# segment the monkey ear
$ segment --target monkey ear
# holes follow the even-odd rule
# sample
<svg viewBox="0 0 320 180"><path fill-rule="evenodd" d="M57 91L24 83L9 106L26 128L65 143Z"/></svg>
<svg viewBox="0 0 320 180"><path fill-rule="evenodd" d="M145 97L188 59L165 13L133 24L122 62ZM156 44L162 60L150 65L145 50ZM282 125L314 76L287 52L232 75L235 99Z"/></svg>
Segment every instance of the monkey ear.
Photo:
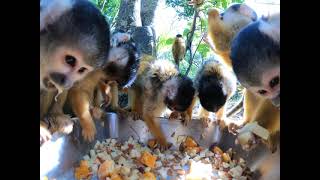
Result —
<svg viewBox="0 0 320 180"><path fill-rule="evenodd" d="M40 31L44 29L47 25L54 23L60 16L68 10L72 8L74 1L72 0L41 0L40 3Z"/></svg>
<svg viewBox="0 0 320 180"><path fill-rule="evenodd" d="M246 4L242 4L239 9L239 12L244 15L254 20L254 22L257 18L257 16L256 12L247 5Z"/></svg>
<svg viewBox="0 0 320 180"><path fill-rule="evenodd" d="M261 23L259 26L259 30L263 33L270 37L271 38L276 42L279 43L280 41L280 14L278 13L272 15L268 14L268 16L265 16L261 18Z"/></svg>

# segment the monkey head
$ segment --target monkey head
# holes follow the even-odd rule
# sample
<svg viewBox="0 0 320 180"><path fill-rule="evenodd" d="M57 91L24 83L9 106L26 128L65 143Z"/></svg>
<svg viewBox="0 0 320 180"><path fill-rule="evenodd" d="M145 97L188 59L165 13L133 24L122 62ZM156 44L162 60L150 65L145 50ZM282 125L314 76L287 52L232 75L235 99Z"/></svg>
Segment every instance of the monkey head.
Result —
<svg viewBox="0 0 320 180"><path fill-rule="evenodd" d="M108 59L103 68L104 71L107 76L108 80L112 80L117 81L120 87L125 88L131 86L134 82L136 78L140 62L141 56L141 52L136 46L133 40L131 39L129 34L125 33L117 33L112 36L113 46L110 50L109 54Z"/></svg>
<svg viewBox="0 0 320 180"><path fill-rule="evenodd" d="M97 67L101 66L107 58L110 46L110 37L109 26L104 17L94 5L88 1L84 0L50 0L42 0L40 3L40 83L40 89L68 89L77 81L83 78L91 71Z"/></svg>
<svg viewBox="0 0 320 180"><path fill-rule="evenodd" d="M230 58L232 59L233 69L240 83L250 91L260 96L270 99L275 106L280 107L280 14L276 14L268 17L263 17L256 22L249 25L245 28L241 30L232 43Z"/></svg>
<svg viewBox="0 0 320 180"><path fill-rule="evenodd" d="M165 100L164 98L165 103L170 110L174 111L178 111L182 112L186 110L191 104L195 94L195 88L193 87L193 83L191 79L188 77L180 74L170 79L164 83L164 94Z"/></svg>
<svg viewBox="0 0 320 180"><path fill-rule="evenodd" d="M229 6L224 12L220 13L218 9L210 9L208 12L208 33L214 45L216 50L222 52L229 52L230 50L231 41L239 30L257 19L257 15L255 11L245 4L240 4L236 3Z"/></svg>
<svg viewBox="0 0 320 180"><path fill-rule="evenodd" d="M213 58L211 58L205 62L198 71L195 80L195 86L197 91L201 106L205 109L210 112L217 112L221 108L222 108L229 98L235 93L236 89L236 78L234 74L230 71L221 63Z"/></svg>
<svg viewBox="0 0 320 180"><path fill-rule="evenodd" d="M202 107L211 112L216 112L226 103L228 95L221 80L216 77L216 76L205 75L200 78L198 90L198 96Z"/></svg>

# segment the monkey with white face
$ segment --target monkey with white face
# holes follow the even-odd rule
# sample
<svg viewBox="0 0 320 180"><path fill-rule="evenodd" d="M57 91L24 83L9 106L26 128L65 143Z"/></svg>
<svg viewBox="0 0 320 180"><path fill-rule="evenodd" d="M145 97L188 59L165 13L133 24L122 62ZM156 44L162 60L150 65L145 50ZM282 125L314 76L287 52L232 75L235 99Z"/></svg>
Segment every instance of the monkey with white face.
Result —
<svg viewBox="0 0 320 180"><path fill-rule="evenodd" d="M40 89L49 89L54 88L67 89L71 87L73 83L83 78L87 74L95 68L102 65L108 54L108 50L110 45L109 38L109 26L104 17L96 7L88 1L82 0L52 0L50 1L44 0L40 2L41 11L40 9Z"/></svg>
<svg viewBox="0 0 320 180"><path fill-rule="evenodd" d="M71 119L62 112L62 107L66 99L68 89L72 87L74 83L84 78L90 72L94 69L102 65L107 58L110 46L110 37L109 26L104 17L96 7L88 1L82 0L42 0L40 3L40 105L40 139L47 141L50 137L48 121L52 121L58 129L66 124L70 124ZM61 93L61 97L55 103L55 96ZM48 119L45 123L44 119Z"/></svg>
<svg viewBox="0 0 320 180"><path fill-rule="evenodd" d="M263 17L256 22L249 25L239 32L239 33L232 42L230 58L232 59L232 63L233 69L239 81L246 89L244 96L245 100L244 123L257 121L259 125L269 130L270 136L266 142L274 153L276 150L279 139L276 137L280 131L280 14L275 14L267 17ZM251 142L257 142L254 136ZM252 147L255 143L251 143L248 147Z"/></svg>

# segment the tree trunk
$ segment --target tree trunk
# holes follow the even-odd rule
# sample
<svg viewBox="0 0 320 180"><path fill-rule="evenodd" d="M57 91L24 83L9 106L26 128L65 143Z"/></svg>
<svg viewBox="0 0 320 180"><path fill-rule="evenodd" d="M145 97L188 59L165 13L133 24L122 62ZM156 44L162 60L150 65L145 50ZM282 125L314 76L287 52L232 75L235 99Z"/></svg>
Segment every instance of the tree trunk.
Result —
<svg viewBox="0 0 320 180"><path fill-rule="evenodd" d="M141 51L142 53L154 56L156 56L155 51L156 48L155 36L153 29L151 26L145 26L141 27L136 27L133 31L132 37L134 41L135 41L138 47Z"/></svg>
<svg viewBox="0 0 320 180"><path fill-rule="evenodd" d="M149 26L153 25L155 13L156 8L158 5L158 1L160 0L141 0L141 15L142 25L145 26Z"/></svg>
<svg viewBox="0 0 320 180"><path fill-rule="evenodd" d="M115 30L122 30L127 32L129 30L133 27L141 26L142 24L140 14L141 4L141 0L122 0L120 5L120 9L117 17L116 20Z"/></svg>
<svg viewBox="0 0 320 180"><path fill-rule="evenodd" d="M156 36L155 31L152 25L154 20L155 11L159 0L122 0L120 5L120 9L116 21L115 30L122 30L126 32L131 32L133 39L142 52L142 53L154 56L156 56Z"/></svg>

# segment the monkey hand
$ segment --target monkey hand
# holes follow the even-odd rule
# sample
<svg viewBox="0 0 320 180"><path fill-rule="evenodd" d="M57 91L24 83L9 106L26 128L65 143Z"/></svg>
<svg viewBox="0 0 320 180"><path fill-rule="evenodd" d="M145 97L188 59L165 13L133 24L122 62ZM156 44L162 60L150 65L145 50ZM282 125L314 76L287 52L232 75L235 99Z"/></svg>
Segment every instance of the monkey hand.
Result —
<svg viewBox="0 0 320 180"><path fill-rule="evenodd" d="M45 127L40 125L40 145L41 145L46 142L50 140L51 138L51 134L49 130Z"/></svg>
<svg viewBox="0 0 320 180"><path fill-rule="evenodd" d="M102 112L101 108L97 107L93 107L91 110L91 113L94 119L101 119L103 114L103 110Z"/></svg>
<svg viewBox="0 0 320 180"><path fill-rule="evenodd" d="M159 138L158 143L159 141L160 151L162 151L162 152L167 150L170 149L173 144L169 142L168 142L164 139L160 139Z"/></svg>
<svg viewBox="0 0 320 180"><path fill-rule="evenodd" d="M205 128L208 128L209 126L210 121L211 123L211 119L207 117L201 117L200 120L202 122L202 126Z"/></svg>
<svg viewBox="0 0 320 180"><path fill-rule="evenodd" d="M73 122L71 118L67 115L63 114L53 114L55 115L51 115L47 116L48 120L49 121L51 125L50 130L51 132L55 132L57 131L61 133L68 134L72 132L73 128Z"/></svg>
<svg viewBox="0 0 320 180"><path fill-rule="evenodd" d="M189 114L185 113L183 113L182 116L184 126L188 126L190 123L192 119L191 118Z"/></svg>
<svg viewBox="0 0 320 180"><path fill-rule="evenodd" d="M238 134L238 130L242 128L244 126L242 125L240 126L234 123L230 123L228 126L228 129L229 133L234 134L232 135L237 135Z"/></svg>
<svg viewBox="0 0 320 180"><path fill-rule="evenodd" d="M226 126L225 120L221 119L215 119L217 120L213 122L214 124L219 126L221 128L219 129L224 129Z"/></svg>
<svg viewBox="0 0 320 180"><path fill-rule="evenodd" d="M142 115L137 112L133 111L132 112L131 110L130 115L132 118L132 120L136 121L137 120L143 120L142 117Z"/></svg>
<svg viewBox="0 0 320 180"><path fill-rule="evenodd" d="M277 147L279 143L279 136L278 138L277 134L271 134L268 140L269 141L264 141L265 144L267 144L267 146L273 154L274 153L277 151Z"/></svg>
<svg viewBox="0 0 320 180"><path fill-rule="evenodd" d="M96 129L95 125L93 121L89 122L84 125L82 125L82 135L85 141L92 142L94 139L96 133Z"/></svg>
<svg viewBox="0 0 320 180"><path fill-rule="evenodd" d="M260 138L254 134L250 132L245 132L247 133L238 134L238 136L235 142L235 144L240 144L243 150L248 151L252 150L253 149L262 141L261 138ZM243 140L244 139L246 140Z"/></svg>
<svg viewBox="0 0 320 180"><path fill-rule="evenodd" d="M175 111L171 112L171 113L169 117L169 120L176 120L180 117L180 113L176 111Z"/></svg>

